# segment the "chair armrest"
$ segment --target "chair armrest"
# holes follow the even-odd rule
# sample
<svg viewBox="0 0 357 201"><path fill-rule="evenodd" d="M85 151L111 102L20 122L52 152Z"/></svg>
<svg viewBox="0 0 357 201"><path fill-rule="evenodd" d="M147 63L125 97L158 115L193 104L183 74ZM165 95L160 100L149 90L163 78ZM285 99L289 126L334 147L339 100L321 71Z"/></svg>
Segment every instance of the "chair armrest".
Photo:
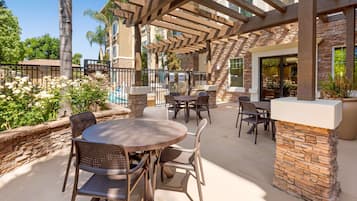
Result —
<svg viewBox="0 0 357 201"><path fill-rule="evenodd" d="M197 135L193 132L187 132L187 135L194 136L195 136Z"/></svg>
<svg viewBox="0 0 357 201"><path fill-rule="evenodd" d="M187 149L179 147L169 147L169 149L173 149L178 151L190 153L195 153L197 150L197 148L191 149Z"/></svg>
<svg viewBox="0 0 357 201"><path fill-rule="evenodd" d="M129 170L129 174L135 173L136 171L142 168L143 168L147 161L149 157L149 154L145 154L141 159L141 161L133 168Z"/></svg>

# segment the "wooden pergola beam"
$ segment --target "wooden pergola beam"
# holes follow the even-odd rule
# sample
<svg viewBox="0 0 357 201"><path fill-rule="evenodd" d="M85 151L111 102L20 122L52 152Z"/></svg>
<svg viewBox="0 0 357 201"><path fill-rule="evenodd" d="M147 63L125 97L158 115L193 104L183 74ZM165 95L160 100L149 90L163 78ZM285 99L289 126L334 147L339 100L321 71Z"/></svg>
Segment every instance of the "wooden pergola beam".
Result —
<svg viewBox="0 0 357 201"><path fill-rule="evenodd" d="M271 6L279 11L279 12L284 13L287 11L286 8L286 3L285 5L282 1L278 0L262 0Z"/></svg>
<svg viewBox="0 0 357 201"><path fill-rule="evenodd" d="M154 21L150 24L152 25L163 28L171 30L179 31L179 32L195 35L200 35L203 33L201 32L187 28L181 26L173 25L173 24L161 21L156 21L158 20Z"/></svg>
<svg viewBox="0 0 357 201"><path fill-rule="evenodd" d="M211 28L218 29L218 30L222 28L223 25L219 25L215 22L207 20L207 19L196 16L197 15L190 14L182 10L175 10L171 12L170 11L170 15L175 16L175 17L190 21L193 23L197 23Z"/></svg>
<svg viewBox="0 0 357 201"><path fill-rule="evenodd" d="M266 16L265 12L261 9L249 3L248 3L244 0L227 0L230 2L243 9L260 17L264 17Z"/></svg>
<svg viewBox="0 0 357 201"><path fill-rule="evenodd" d="M161 21L164 21L169 23L178 25L184 27L194 30L202 32L210 33L212 30L204 26L198 25L186 20L184 20L174 17L166 15L160 18Z"/></svg>
<svg viewBox="0 0 357 201"><path fill-rule="evenodd" d="M234 26L234 22L230 20L224 18L215 14L201 9L196 5L192 3L188 3L186 4L181 6L180 8L185 11L192 13L195 15L203 17L207 19L207 20L214 21L219 23L224 24L231 27Z"/></svg>
<svg viewBox="0 0 357 201"><path fill-rule="evenodd" d="M129 3L139 6L143 6L142 7L148 2L145 0L128 0Z"/></svg>
<svg viewBox="0 0 357 201"><path fill-rule="evenodd" d="M158 18L159 18L168 13L185 4L191 0L152 0L151 7L148 13L147 13L140 19L140 23L143 25L149 24Z"/></svg>
<svg viewBox="0 0 357 201"><path fill-rule="evenodd" d="M235 11L220 4L212 0L203 0L205 1L199 0L192 0L199 4L211 9L217 11L230 17L234 18L243 22L248 22L248 17L245 16Z"/></svg>
<svg viewBox="0 0 357 201"><path fill-rule="evenodd" d="M211 41L223 38L241 34L253 32L259 30L269 28L283 24L286 24L294 22L298 20L298 4L294 4L286 6L286 13L281 13L280 11L274 10L267 12L265 19L258 16L250 17L248 22L241 25L237 24L231 28L227 26L224 27L217 33L210 34L206 35L202 35L194 40L177 41L169 46L161 48L166 51L173 48L177 48L183 45L192 45L196 43L201 43L207 40L211 40ZM317 13L318 15L338 12L343 10L346 8L357 5L357 0L343 0L335 1L317 0ZM181 7L184 9L190 6L194 10L199 9L191 4L187 4Z"/></svg>

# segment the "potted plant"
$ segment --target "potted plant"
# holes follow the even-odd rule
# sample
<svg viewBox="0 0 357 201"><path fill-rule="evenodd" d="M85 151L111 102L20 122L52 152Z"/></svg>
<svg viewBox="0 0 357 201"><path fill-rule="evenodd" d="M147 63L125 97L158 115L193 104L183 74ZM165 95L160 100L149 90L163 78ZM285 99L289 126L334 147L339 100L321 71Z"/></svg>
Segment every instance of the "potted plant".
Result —
<svg viewBox="0 0 357 201"><path fill-rule="evenodd" d="M350 81L344 76L338 76L334 77L334 78L330 75L327 81L323 82L321 86L322 86L321 91L322 98L329 99L341 99L343 106L343 110L342 121L340 125L337 130L338 138L345 140L355 140L357 137L357 126L356 122L357 116L357 97L351 97L352 85Z"/></svg>

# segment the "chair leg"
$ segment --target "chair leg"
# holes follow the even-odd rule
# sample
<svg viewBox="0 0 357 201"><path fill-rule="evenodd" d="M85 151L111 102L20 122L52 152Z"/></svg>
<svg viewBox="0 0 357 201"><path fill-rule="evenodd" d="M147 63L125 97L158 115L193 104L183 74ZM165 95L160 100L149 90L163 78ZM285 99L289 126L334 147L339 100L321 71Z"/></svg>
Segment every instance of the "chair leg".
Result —
<svg viewBox="0 0 357 201"><path fill-rule="evenodd" d="M238 123L240 114L239 110L238 112L236 122L236 128L238 128Z"/></svg>
<svg viewBox="0 0 357 201"><path fill-rule="evenodd" d="M164 168L161 164L160 171L161 182L164 183Z"/></svg>
<svg viewBox="0 0 357 201"><path fill-rule="evenodd" d="M257 140L258 130L258 124L256 124L255 127L255 142L253 143L257 144Z"/></svg>
<svg viewBox="0 0 357 201"><path fill-rule="evenodd" d="M196 121L198 127L199 121L199 112L197 108L196 109Z"/></svg>
<svg viewBox="0 0 357 201"><path fill-rule="evenodd" d="M211 123L211 117L209 107L207 107L208 114L210 125Z"/></svg>
<svg viewBox="0 0 357 201"><path fill-rule="evenodd" d="M241 118L239 128L238 136L239 138L241 134L242 120L242 116Z"/></svg>
<svg viewBox="0 0 357 201"><path fill-rule="evenodd" d="M200 171L202 179L202 184L205 185L205 179L203 171L203 165L201 155L200 153L198 154L199 162Z"/></svg>
<svg viewBox="0 0 357 201"><path fill-rule="evenodd" d="M74 181L72 195L71 201L75 201L76 199L77 192L78 180L79 174L79 170L77 167L76 169Z"/></svg>
<svg viewBox="0 0 357 201"><path fill-rule="evenodd" d="M200 167L197 167L198 163L198 156L195 156L194 168L196 176L196 181L198 189L199 197L200 201L203 201L203 197L202 193L201 184L200 174L198 168Z"/></svg>
<svg viewBox="0 0 357 201"><path fill-rule="evenodd" d="M71 164L71 163L73 156L73 143L72 141L71 148L70 152L67 166L65 175L64 180L64 182L62 188L62 192L65 192L66 184L67 184L68 176Z"/></svg>

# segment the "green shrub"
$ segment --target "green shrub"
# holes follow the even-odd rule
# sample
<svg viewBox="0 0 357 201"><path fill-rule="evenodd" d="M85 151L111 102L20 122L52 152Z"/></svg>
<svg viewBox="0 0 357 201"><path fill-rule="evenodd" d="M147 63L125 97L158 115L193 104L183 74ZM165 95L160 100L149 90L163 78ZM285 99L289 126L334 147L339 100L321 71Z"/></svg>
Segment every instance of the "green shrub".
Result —
<svg viewBox="0 0 357 201"><path fill-rule="evenodd" d="M68 96L72 111L72 114L75 114L88 111L96 111L100 110L105 109L105 103L108 98L108 89L107 91L108 86L106 82L105 83L105 78L99 77L101 76L96 76L94 79L90 77L86 77L85 79L81 80L77 80L72 83L72 87L68 91Z"/></svg>

